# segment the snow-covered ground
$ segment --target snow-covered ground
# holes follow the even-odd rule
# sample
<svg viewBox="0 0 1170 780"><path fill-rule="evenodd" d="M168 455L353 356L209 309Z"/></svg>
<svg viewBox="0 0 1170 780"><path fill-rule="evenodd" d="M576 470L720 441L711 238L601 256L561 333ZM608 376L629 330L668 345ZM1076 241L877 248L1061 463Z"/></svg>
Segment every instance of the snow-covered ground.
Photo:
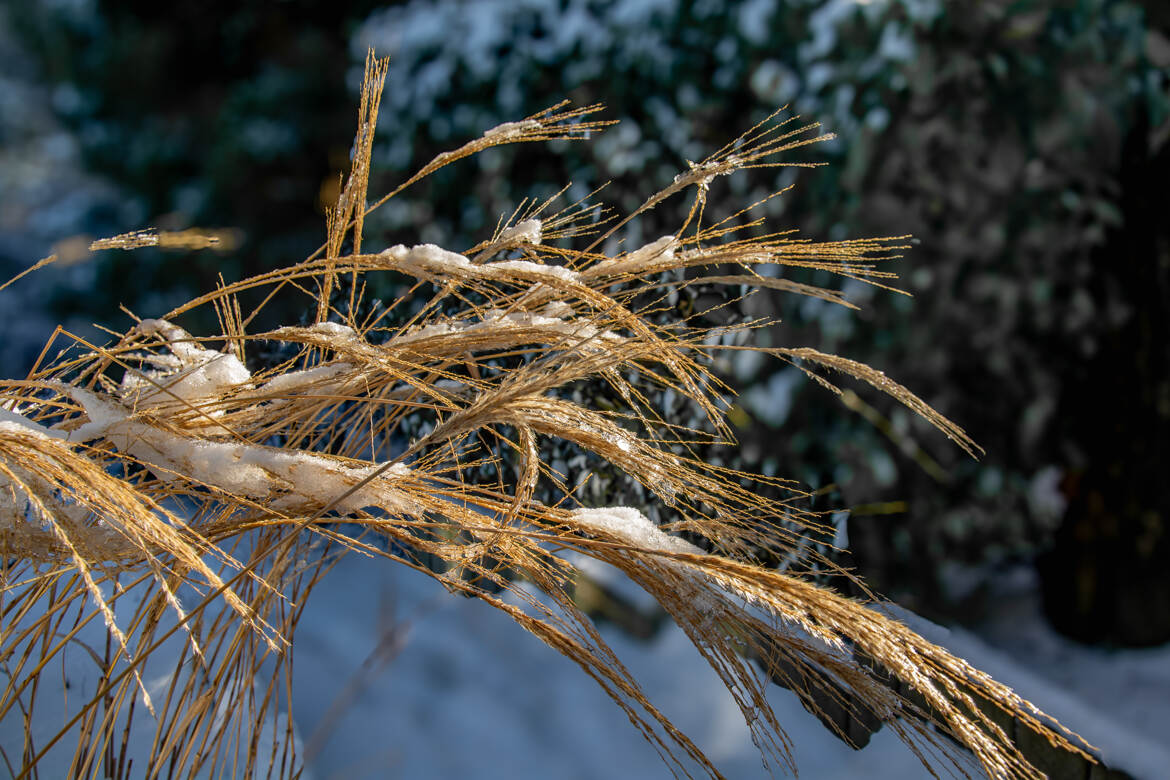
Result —
<svg viewBox="0 0 1170 780"><path fill-rule="evenodd" d="M1107 761L1139 778L1170 778L1170 644L1155 648L1116 650L1088 647L1062 637L1049 627L1042 615L1035 573L1031 567L1022 567L999 579L994 613L976 628L981 645L995 648L983 664L984 670L1005 680L1065 722L1102 749ZM1015 676L1017 667L1025 676Z"/></svg>
<svg viewBox="0 0 1170 780"><path fill-rule="evenodd" d="M297 635L293 718L306 744L324 719L330 734L310 763L314 778L473 778L670 778L668 769L617 708L583 672L489 606L449 595L430 579L399 566L353 557L332 572L311 596ZM1112 653L1075 646L1047 630L1026 591L1004 605L1011 610L987 627L986 639L963 630L947 630L908 616L918 629L1009 684L1100 748L1109 763L1141 780L1165 777L1170 763L1170 648ZM659 705L730 778L768 778L735 704L680 630L671 627L646 644L603 628L603 633L655 704ZM882 730L864 750L854 752L830 735L787 691L772 687L769 698L792 740L801 778L911 779L931 776L889 730ZM391 625L397 633L383 664L366 663Z"/></svg>
<svg viewBox="0 0 1170 780"><path fill-rule="evenodd" d="M393 778L437 780L671 778L669 768L598 686L577 667L486 604L449 594L434 580L399 565L354 554L335 566L309 597L295 640L292 712L301 755L308 755L307 778ZM1099 748L1108 764L1141 780L1161 780L1170 764L1170 647L1112 652L1078 646L1053 634L1041 621L1033 589L1025 576L1001 601L1003 610L976 633L935 626L908 613L892 610L922 633L1006 683ZM647 643L602 626L602 633L652 701L689 735L728 778L747 780L770 777L730 696L681 631L671 625ZM769 701L790 738L800 777L818 779L915 780L931 776L887 728L878 733L864 750L854 752L828 733L788 691L769 686ZM66 698L75 703L91 696L97 675L91 656L75 647L55 673L43 677L33 737L40 746L61 726ZM148 662L143 679L155 695L163 695L179 638ZM136 765L143 765L153 732L150 716L140 711L130 744ZM41 777L66 777L73 739L67 737L41 766ZM0 748L18 757L23 736L18 712L0 722ZM94 620L80 638L96 646L105 630ZM282 731L286 712L262 727Z"/></svg>
<svg viewBox="0 0 1170 780"><path fill-rule="evenodd" d="M379 612L408 626L400 652L377 674L365 678L361 693L334 725L331 738L311 765L316 778L366 777L515 779L522 778L670 778L670 771L615 704L578 667L519 628L506 615L476 601L451 596L435 582L405 568L353 557L330 574L311 596L297 637L293 718L307 744L323 714L377 644ZM616 630L602 630L605 637L652 699L701 747L728 778L768 777L735 703L680 630L670 628L648 643L629 639ZM836 740L787 692L773 687L770 699L788 729L803 778L927 777L918 762L887 730L880 733L866 750L855 753Z"/></svg>

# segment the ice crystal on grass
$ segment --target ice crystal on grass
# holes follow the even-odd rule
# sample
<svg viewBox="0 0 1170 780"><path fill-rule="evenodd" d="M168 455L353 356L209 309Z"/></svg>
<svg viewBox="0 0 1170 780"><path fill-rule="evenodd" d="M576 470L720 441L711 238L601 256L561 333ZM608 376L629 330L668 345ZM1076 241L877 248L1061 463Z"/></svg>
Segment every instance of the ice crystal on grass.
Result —
<svg viewBox="0 0 1170 780"><path fill-rule="evenodd" d="M713 356L741 345L733 325L712 329L663 317L659 302L674 286L697 283L779 289L836 300L836 294L756 271L813 268L879 284L893 275L879 266L903 247L903 237L815 243L782 234L733 241L728 224L701 224L712 180L746 167L790 164L776 156L824 138L787 120L767 122L687 171L625 220L593 225L580 203L550 215L551 200L514 214L485 242L460 253L431 244L371 251L363 247L363 217L421 177L495 144L584 137L608 124L563 105L499 128L437 158L372 207L365 207L372 142L386 64L371 57L363 90L353 169L329 218L323 248L301 263L226 285L98 347L60 331L28 379L0 384L0 494L4 611L0 656L8 676L0 705L8 761L29 771L51 751L71 750L70 775L137 775L294 775L301 767L295 730L278 728L300 606L335 561L321 550L345 548L398 561L503 611L594 678L678 773L720 776L717 767L649 701L573 598L580 555L616 567L653 596L689 636L726 685L769 766L792 766L788 742L763 693L769 680L787 686L841 738L860 744L884 722L924 757L962 759L958 745L969 749L992 777L1040 777L1001 727L1006 718L1082 755L1081 743L1001 685L871 607L762 562L818 558L806 538L826 534L825 520L796 506L805 493L789 482L722 468L698 456L698 446L733 439L725 418L731 393L714 372ZM99 683L72 699L60 732L41 740L39 675L62 653L80 652L67 638L96 615L104 622L110 641L93 652ZM972 453L976 447L961 430L899 384L856 362L803 347L763 350L819 378L818 368L849 374L904 402ZM634 216L688 190L694 194L689 219L676 233L613 257L594 250ZM586 501L589 468L605 463L661 501L655 521L641 508ZM264 331L248 327L276 297L300 297L308 321ZM379 274L408 279L409 293L380 307L365 306L367 281ZM160 664L174 635L183 638L165 690L148 694L142 669ZM212 307L223 327L214 337L193 336L177 324L200 307ZM700 424L680 426L666 400L693 405ZM245 357L260 342L279 345L269 365ZM547 455L556 443L577 453L553 469ZM128 234L100 246L137 247L145 234ZM583 386L613 400L594 408ZM152 719L135 708L150 695Z"/></svg>

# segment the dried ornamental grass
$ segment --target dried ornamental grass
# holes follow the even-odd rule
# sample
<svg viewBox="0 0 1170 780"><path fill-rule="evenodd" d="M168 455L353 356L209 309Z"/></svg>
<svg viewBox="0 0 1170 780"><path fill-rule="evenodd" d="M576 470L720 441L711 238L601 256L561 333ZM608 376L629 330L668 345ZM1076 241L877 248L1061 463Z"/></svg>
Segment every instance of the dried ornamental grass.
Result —
<svg viewBox="0 0 1170 780"><path fill-rule="evenodd" d="M519 209L487 240L461 253L426 244L371 252L363 245L363 219L420 177L499 143L583 138L609 123L588 118L597 109L559 106L493 130L436 160L373 206L367 206L369 164L386 63L369 58L352 169L330 218L325 245L305 262L221 287L157 319L145 319L104 347L59 330L26 380L0 382L0 543L3 547L0 715L9 734L2 758L16 776L34 775L42 758L65 750L70 777L296 776L304 753L286 716L294 632L303 602L343 549L398 561L501 610L596 679L678 776L722 776L701 751L650 702L575 601L576 554L613 565L658 599L731 691L768 766L795 770L785 732L764 698L769 680L787 686L845 740L861 744L882 723L895 730L929 766L968 767L966 748L990 777L1041 778L1001 725L1020 722L1051 744L1089 758L1084 743L1014 693L879 610L761 562L815 556L805 537L824 533L820 517L797 507L803 492L789 483L712 466L696 454L702 442L733 440L725 418L730 391L711 370L714 353L746 347L731 328L701 328L686 320L661 322L662 302L681 285L700 283L779 289L848 305L838 293L759 273L765 268L815 268L881 285L893 275L880 266L904 246L902 237L816 243L781 234L734 241L728 223L702 227L702 213L711 180L746 168L789 164L780 155L822 139L815 126L770 120L690 169L623 221L595 222L587 203L551 213L551 200ZM588 472L560 474L541 458L551 441L560 441L644 485L670 520L657 525L638 507L583 505L579 497ZM807 348L772 348L766 353L799 366L830 388L825 369L853 376L901 400L974 455L976 444L904 387L862 364ZM693 194L690 216L675 234L611 257L596 249L637 215L684 191ZM70 696L47 682L71 652L92 657L94 694ZM263 309L291 295L309 314L303 323L263 331L249 329ZM690 401L707 421L699 430L675 425L655 405L667 391ZM591 381L608 387L626 408L603 411L575 401L571 390ZM366 292L376 275L413 279L406 294L376 308ZM222 327L214 337L195 337L176 324L196 308L211 306ZM102 241L100 249L165 244L160 234L138 232ZM216 236L193 232L170 243L210 247ZM275 345L282 358L266 366L248 353ZM135 759L129 744L144 729L151 749ZM105 648L88 640L98 625Z"/></svg>

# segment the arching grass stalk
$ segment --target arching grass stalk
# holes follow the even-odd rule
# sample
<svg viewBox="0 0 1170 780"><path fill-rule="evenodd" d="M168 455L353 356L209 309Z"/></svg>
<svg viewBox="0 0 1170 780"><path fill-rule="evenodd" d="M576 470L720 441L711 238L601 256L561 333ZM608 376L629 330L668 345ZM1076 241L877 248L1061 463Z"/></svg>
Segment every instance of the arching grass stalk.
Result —
<svg viewBox="0 0 1170 780"><path fill-rule="evenodd" d="M615 566L655 597L695 644L734 696L767 762L793 768L789 743L764 694L769 679L790 687L846 740L860 740L856 724L888 725L927 761L942 757L963 768L967 748L990 777L1040 778L1000 725L1015 720L1061 748L1088 756L1082 743L1015 693L868 605L761 562L812 554L804 536L824 533L821 517L796 507L802 491L791 483L712 466L696 453L701 443L734 439L725 418L730 392L713 372L713 354L745 348L734 327L704 328L689 320L663 321L660 299L693 282L776 289L849 305L839 294L759 271L812 268L881 285L892 277L882 264L906 246L904 237L812 243L786 233L734 240L732 223L701 224L711 180L746 168L785 165L784 153L823 139L814 126L774 117L678 177L626 219L595 222L588 203L553 211L552 200L522 207L482 242L459 253L429 244L373 249L363 239L363 219L378 205L438 168L495 145L583 137L609 123L590 119L596 109L559 106L493 130L434 161L372 208L365 203L384 64L370 56L352 170L329 220L326 244L306 261L219 288L156 319L144 319L106 347L60 332L28 379L0 383L0 540L3 556L0 719L22 739L2 745L13 774L29 775L47 754L67 751L70 776L287 776L302 766L293 729L278 714L291 692L289 665L300 608L335 559L322 551L350 548L410 566L505 612L596 680L678 774L720 776L716 767L648 699L574 600L574 552ZM973 456L978 448L961 430L899 384L859 363L804 347L763 350L828 384L824 370L851 375L907 404ZM627 220L673 196L690 195L690 215L677 233L611 257L599 249ZM651 522L643 507L585 506L580 490L591 464L607 464L655 496L666 522ZM71 652L89 656L97 681L61 706L49 678ZM308 314L302 322L260 332L251 325L273 301L291 299ZM140 232L101 241L100 248L214 242L211 233L187 238ZM369 306L368 291L378 276L408 280L409 293L380 308ZM681 427L659 405L666 392L685 399L700 412L701 426ZM221 332L196 338L178 325L190 311L211 306ZM574 473L559 473L543 457L556 440L584 455ZM577 399L583 386L602 386L625 406L603 411ZM283 357L267 365L249 356L260 346Z"/></svg>

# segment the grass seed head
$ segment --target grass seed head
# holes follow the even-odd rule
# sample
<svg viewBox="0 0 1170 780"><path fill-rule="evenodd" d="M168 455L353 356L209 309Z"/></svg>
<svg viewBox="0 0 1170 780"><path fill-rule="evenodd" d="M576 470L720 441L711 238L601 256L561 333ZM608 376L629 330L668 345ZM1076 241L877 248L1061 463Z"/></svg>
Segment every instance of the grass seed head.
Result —
<svg viewBox="0 0 1170 780"><path fill-rule="evenodd" d="M0 653L9 673L0 712L32 729L44 702L36 681L54 657L78 650L57 637L99 614L113 641L95 655L101 678L92 699L76 702L55 738L25 745L25 768L72 739L76 773L129 774L123 732L154 727L150 754L135 758L134 770L192 776L210 771L298 770L295 735L260 729L279 703L301 604L344 549L378 555L422 571L503 611L592 676L677 770L719 776L716 766L650 702L574 600L573 552L616 566L653 596L690 637L733 695L767 761L793 769L790 743L763 695L768 680L784 683L845 739L860 742L884 722L920 752L964 762L954 745L969 749L989 776L1041 778L1000 726L1004 712L1063 748L1084 753L1084 744L1001 685L874 608L761 562L815 557L807 540L826 531L821 516L798 508L806 494L792 484L714 466L701 456L703 445L734 439L726 420L731 394L711 367L718 351L753 348L727 336L752 324L715 329L655 315L657 303L670 288L699 283L809 295L852 307L838 292L759 272L763 267L817 269L882 285L907 237L815 242L784 233L736 239L728 222L702 226L713 179L747 168L791 164L783 154L826 138L811 125L774 117L688 170L602 234L580 202L550 215L552 200L518 209L484 242L463 251L426 244L370 251L362 233L369 213L429 173L497 144L586 137L610 123L591 119L598 107L557 107L495 129L437 158L373 205L367 205L370 159L387 63L370 56L362 94L353 168L328 219L326 242L301 263L226 284L99 347L60 331L70 347L23 379L0 384L0 538L6 611ZM798 366L835 391L817 368L849 374L907 404L973 455L978 449L961 430L900 385L860 363L804 347L761 350ZM595 249L637 215L689 192L689 217L677 232L611 257ZM615 470L659 501L657 523L640 507L589 505L590 468ZM137 232L94 243L94 247L213 246L213 234ZM249 327L264 308L289 297L310 313L305 322L254 333ZM365 307L366 279L388 275L409 280L410 293L376 310ZM212 307L223 327L211 337L194 337L177 324L200 307ZM700 424L684 427L661 405L668 394L694 405ZM558 441L578 454L568 474L551 467L544 454ZM143 669L176 658L161 692L147 690ZM282 359L264 366L245 356L275 343ZM606 408L592 406L584 389L615 400ZM147 702L154 722L145 725L134 701Z"/></svg>

